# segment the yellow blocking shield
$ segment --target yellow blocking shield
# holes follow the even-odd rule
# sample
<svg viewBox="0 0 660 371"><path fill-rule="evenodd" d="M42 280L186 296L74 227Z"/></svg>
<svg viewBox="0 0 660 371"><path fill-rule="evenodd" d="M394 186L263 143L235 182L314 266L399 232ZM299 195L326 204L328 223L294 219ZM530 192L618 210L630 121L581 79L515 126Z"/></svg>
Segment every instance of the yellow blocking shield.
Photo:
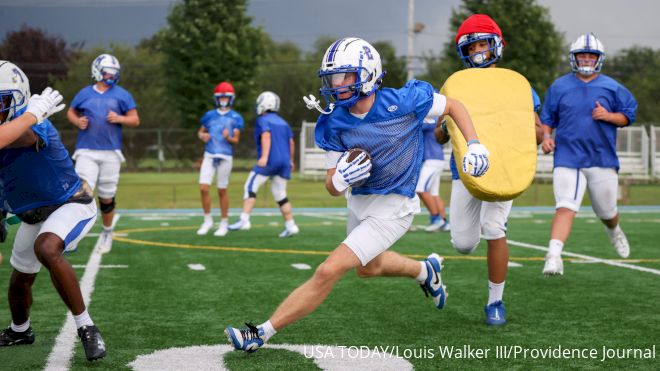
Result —
<svg viewBox="0 0 660 371"><path fill-rule="evenodd" d="M490 168L484 176L476 178L462 171L462 160L467 151L467 144L462 134L451 118L447 116L447 127L450 135L459 175L465 186L474 197L486 201L507 201L515 198L528 188L533 180L536 169L537 149L535 133L535 121L531 86L525 78L515 71L499 68L474 68L456 72L447 79L440 92L446 96L460 101L467 109L472 119L480 141L489 151Z"/></svg>

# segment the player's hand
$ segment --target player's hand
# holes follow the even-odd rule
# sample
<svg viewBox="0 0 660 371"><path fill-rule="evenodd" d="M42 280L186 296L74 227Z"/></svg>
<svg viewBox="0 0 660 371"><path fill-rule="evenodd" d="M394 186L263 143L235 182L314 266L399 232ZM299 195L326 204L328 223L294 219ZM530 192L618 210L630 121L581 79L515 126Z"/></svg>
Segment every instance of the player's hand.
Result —
<svg viewBox="0 0 660 371"><path fill-rule="evenodd" d="M295 171L295 165L294 161L291 161L290 164L290 171L293 172Z"/></svg>
<svg viewBox="0 0 660 371"><path fill-rule="evenodd" d="M229 130L225 128L222 133L223 138L228 138L229 136Z"/></svg>
<svg viewBox="0 0 660 371"><path fill-rule="evenodd" d="M86 130L88 128L89 122L87 117L86 116L82 116L78 118L77 127L82 130Z"/></svg>
<svg viewBox="0 0 660 371"><path fill-rule="evenodd" d="M592 118L595 120L606 121L610 122L610 117L611 115L609 111L598 102L600 101L595 102L596 106L592 112Z"/></svg>
<svg viewBox="0 0 660 371"><path fill-rule="evenodd" d="M60 104L63 99L62 95L57 91L47 86L41 94L36 94L31 97L28 103L26 111L36 117L38 124L55 113L59 112L65 108L65 104Z"/></svg>
<svg viewBox="0 0 660 371"><path fill-rule="evenodd" d="M203 141L204 143L208 143L211 138L210 134L205 132L203 133L199 133L198 135L199 139Z"/></svg>
<svg viewBox="0 0 660 371"><path fill-rule="evenodd" d="M267 166L268 158L266 157L260 157L257 162L257 166L261 167L265 167Z"/></svg>
<svg viewBox="0 0 660 371"><path fill-rule="evenodd" d="M463 172L469 174L474 177L480 177L484 175L487 171L489 167L489 159L488 161L489 151L483 145L478 142L474 142L468 146L468 150L466 154L463 159ZM470 169L470 165L472 166Z"/></svg>
<svg viewBox="0 0 660 371"><path fill-rule="evenodd" d="M107 116L106 117L107 121L114 124L121 124L122 118L122 116L111 110L110 110Z"/></svg>
<svg viewBox="0 0 660 371"><path fill-rule="evenodd" d="M342 155L338 160L336 170L332 177L332 182L334 187L338 192L342 192L352 185L360 181L369 177L372 166L371 160L367 156L366 152L361 153L350 162L344 161L350 152L346 151Z"/></svg>
<svg viewBox="0 0 660 371"><path fill-rule="evenodd" d="M555 150L555 142L553 138L551 137L544 137L543 141L542 142L541 147L544 153L544 154L548 154Z"/></svg>

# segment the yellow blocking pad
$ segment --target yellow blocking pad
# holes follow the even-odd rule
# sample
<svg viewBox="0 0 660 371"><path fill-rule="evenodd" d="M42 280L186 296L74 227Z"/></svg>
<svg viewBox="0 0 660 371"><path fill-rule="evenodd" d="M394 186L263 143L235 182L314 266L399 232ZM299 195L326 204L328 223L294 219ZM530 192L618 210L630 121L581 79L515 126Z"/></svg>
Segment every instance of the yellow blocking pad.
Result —
<svg viewBox="0 0 660 371"><path fill-rule="evenodd" d="M531 87L526 78L514 71L500 68L474 68L456 72L447 79L440 92L446 96L460 101L467 109L472 119L480 141L489 151L490 168L484 176L477 178L463 172L462 161L467 151L467 145L465 139L453 120L447 115L447 127L450 134L459 176L471 194L478 199L486 201L507 201L515 198L528 188L533 180L536 168L537 150L535 128L535 120Z"/></svg>

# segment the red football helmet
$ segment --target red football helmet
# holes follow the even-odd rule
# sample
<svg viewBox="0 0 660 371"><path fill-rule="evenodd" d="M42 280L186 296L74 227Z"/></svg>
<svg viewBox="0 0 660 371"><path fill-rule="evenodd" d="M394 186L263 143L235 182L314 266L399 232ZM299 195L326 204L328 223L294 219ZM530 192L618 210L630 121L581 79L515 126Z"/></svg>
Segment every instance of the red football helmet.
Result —
<svg viewBox="0 0 660 371"><path fill-rule="evenodd" d="M221 82L215 87L214 92L214 99L217 107L225 108L233 105L235 97L235 93L234 88L232 84L228 82ZM220 98L229 98L229 101L222 102Z"/></svg>
<svg viewBox="0 0 660 371"><path fill-rule="evenodd" d="M500 60L502 56L502 50L505 45L501 29L497 24L490 16L483 14L474 14L466 19L459 28L455 39L457 51L461 59L466 67L485 67ZM484 54L486 51L479 52L470 55L468 51L468 46L473 43L480 40L486 40L489 45L490 56L487 59Z"/></svg>

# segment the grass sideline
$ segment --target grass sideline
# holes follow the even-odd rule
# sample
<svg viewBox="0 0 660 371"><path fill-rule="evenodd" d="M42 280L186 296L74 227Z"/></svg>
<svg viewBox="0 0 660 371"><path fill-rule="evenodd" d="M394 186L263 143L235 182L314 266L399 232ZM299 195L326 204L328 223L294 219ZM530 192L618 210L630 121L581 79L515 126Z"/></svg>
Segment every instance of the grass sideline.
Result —
<svg viewBox="0 0 660 371"><path fill-rule="evenodd" d="M198 181L199 174L194 172L182 173L157 173L122 173L118 188L117 203L119 208L138 209L156 208L160 209L191 208L201 208ZM345 207L345 200L341 197L332 197L328 195L322 181L302 180L297 173L288 184L288 196L294 207ZM625 199L620 201L619 205L656 205L660 203L660 187L656 184L636 184L625 187ZM514 206L554 206L554 197L551 183L541 183L537 182L514 201ZM228 189L231 208L240 208L242 204L243 186L249 172L232 172ZM270 208L276 206L270 191L270 183L266 183L259 191L256 208ZM448 204L451 190L451 183L447 176L440 186L440 195ZM217 192L212 191L213 209L219 208ZM583 206L590 205L589 197L585 195Z"/></svg>

